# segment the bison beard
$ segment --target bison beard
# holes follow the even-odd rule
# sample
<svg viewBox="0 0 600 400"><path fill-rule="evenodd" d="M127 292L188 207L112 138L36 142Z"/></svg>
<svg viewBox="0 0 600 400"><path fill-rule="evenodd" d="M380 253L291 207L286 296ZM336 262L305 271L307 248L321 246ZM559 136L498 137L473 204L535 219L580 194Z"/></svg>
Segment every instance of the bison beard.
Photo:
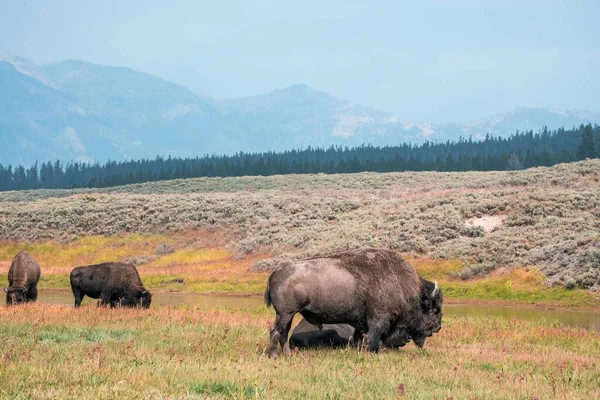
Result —
<svg viewBox="0 0 600 400"><path fill-rule="evenodd" d="M7 305L11 305L26 302L35 302L37 299L37 284L41 275L39 264L25 251L20 251L14 258L8 272L8 277L9 287L4 289L6 296L6 301Z"/></svg>
<svg viewBox="0 0 600 400"><path fill-rule="evenodd" d="M324 324L348 324L356 328L354 340L359 341L366 334L369 351L377 352L382 339L393 344L389 347L399 347L406 344L411 337L418 346L422 346L426 338L441 329L441 308L443 297L438 285L420 278L412 265L390 250L368 249L343 253L329 257L303 260L276 271L270 275L265 293L265 301L268 306L272 304L276 312L275 321L270 331L270 357L277 357L278 342L286 354L290 354L288 335L294 315L299 312L309 323L320 327Z"/></svg>

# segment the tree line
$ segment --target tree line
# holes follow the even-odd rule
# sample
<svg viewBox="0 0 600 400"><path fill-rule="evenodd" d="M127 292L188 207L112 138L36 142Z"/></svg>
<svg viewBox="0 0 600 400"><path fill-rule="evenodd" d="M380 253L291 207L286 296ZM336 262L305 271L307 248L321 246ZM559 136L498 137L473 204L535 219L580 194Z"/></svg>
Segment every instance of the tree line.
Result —
<svg viewBox="0 0 600 400"><path fill-rule="evenodd" d="M456 141L436 142L427 142L417 145L407 143L396 146L379 147L368 145L353 147L309 148L279 152L239 153L232 155L208 155L192 158L157 157L153 159L146 159L122 161L109 161L103 164L72 161L64 164L59 160L40 162L28 167L21 165L16 167L0 165L0 191L46 188L98 188L181 178L206 177L227 177L260 175L321 173L334 174L338 173L410 171L462 171L515 170L538 166L549 166L560 163L600 157L600 126L583 125L567 130L563 128L551 131L545 127L537 133L531 131L517 132L505 138L488 135L482 140L460 138Z"/></svg>

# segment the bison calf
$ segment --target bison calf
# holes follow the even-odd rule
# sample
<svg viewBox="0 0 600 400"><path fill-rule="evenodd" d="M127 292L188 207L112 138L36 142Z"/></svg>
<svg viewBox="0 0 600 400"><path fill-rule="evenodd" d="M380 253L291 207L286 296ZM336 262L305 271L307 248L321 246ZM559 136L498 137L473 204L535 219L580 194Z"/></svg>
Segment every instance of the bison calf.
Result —
<svg viewBox="0 0 600 400"><path fill-rule="evenodd" d="M316 326L311 324L303 318L292 332L289 340L291 347L342 347L351 344L355 328L347 324L323 324L320 329Z"/></svg>
<svg viewBox="0 0 600 400"><path fill-rule="evenodd" d="M350 345L359 346L362 344L362 338L357 336L361 333L355 334L355 328L347 324L324 324L320 327L311 324L304 319L302 319L299 324L295 327L289 339L290 346L302 348L313 347L342 347ZM410 336L405 332L394 331L392 334L382 338L382 343L384 348L395 348L402 347L411 341ZM421 348L422 344L417 343Z"/></svg>
<svg viewBox="0 0 600 400"><path fill-rule="evenodd" d="M4 289L6 296L6 301L7 305L17 304L25 302L35 302L37 299L37 284L41 275L39 264L25 251L20 251L14 258L8 272L8 277L9 287Z"/></svg>
<svg viewBox="0 0 600 400"><path fill-rule="evenodd" d="M100 304L112 307L119 305L125 307L136 307L149 308L151 303L152 294L144 288L136 268L131 264L115 262L85 266L75 267L70 274L70 281L73 294L75 298L75 307L79 307L84 297L85 296L102 300Z"/></svg>
<svg viewBox="0 0 600 400"><path fill-rule="evenodd" d="M299 312L309 323L320 327L324 324L348 324L356 328L355 339L359 339L366 333L369 350L376 352L381 342L387 342L392 347L401 347L412 338L418 346L422 346L426 338L441 329L442 314L441 309L443 298L438 285L420 278L412 265L390 250L367 249L348 252L332 256L299 261L276 271L270 275L265 293L265 301L268 306L272 304L276 312L276 318L270 332L270 357L276 358L278 343L286 354L290 354L288 335L294 315Z"/></svg>

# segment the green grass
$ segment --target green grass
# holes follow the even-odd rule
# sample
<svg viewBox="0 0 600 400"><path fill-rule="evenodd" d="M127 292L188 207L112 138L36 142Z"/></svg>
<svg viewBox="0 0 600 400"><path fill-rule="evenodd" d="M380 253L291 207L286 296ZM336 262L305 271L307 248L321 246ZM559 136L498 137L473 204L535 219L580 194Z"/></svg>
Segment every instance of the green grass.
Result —
<svg viewBox="0 0 600 400"><path fill-rule="evenodd" d="M308 399L368 399L391 398L425 399L440 398L497 398L502 399L541 398L597 398L600 373L597 356L600 352L600 333L567 327L554 323L496 316L445 318L443 330L428 340L423 351L410 344L396 351L386 351L376 355L352 349L301 350L290 358L282 356L276 361L267 359L268 327L275 313L264 308L238 310L156 307L149 310L101 309L91 306L76 310L70 307L36 304L22 307L0 308L0 381L0 398L34 398L55 399L91 397L109 399L127 398Z"/></svg>
<svg viewBox="0 0 600 400"><path fill-rule="evenodd" d="M456 276L462 267L460 260L434 260L426 258L408 257L415 266L420 275L428 279L438 281L446 298L458 300L494 300L494 301L565 306L600 306L600 299L586 290L578 289L568 289L558 286L550 287L544 284L544 277L534 268L523 268L508 270L501 274L493 274L467 280L462 280Z"/></svg>
<svg viewBox="0 0 600 400"><path fill-rule="evenodd" d="M266 277L262 274L258 276L250 276L243 280L234 278L230 279L226 278L188 278L184 279L184 283L179 283L175 280L181 279L179 275L147 275L142 278L145 286L150 289L199 293L204 293L208 292L213 293L245 294L252 293L263 293L266 286Z"/></svg>
<svg viewBox="0 0 600 400"><path fill-rule="evenodd" d="M454 299L483 300L491 300L530 303L531 304L561 305L566 306L588 306L600 304L599 299L588 291L580 289L570 290L562 288L546 288L542 287L520 288L511 287L499 282L468 282L464 283L454 282L447 282L443 284L444 297Z"/></svg>

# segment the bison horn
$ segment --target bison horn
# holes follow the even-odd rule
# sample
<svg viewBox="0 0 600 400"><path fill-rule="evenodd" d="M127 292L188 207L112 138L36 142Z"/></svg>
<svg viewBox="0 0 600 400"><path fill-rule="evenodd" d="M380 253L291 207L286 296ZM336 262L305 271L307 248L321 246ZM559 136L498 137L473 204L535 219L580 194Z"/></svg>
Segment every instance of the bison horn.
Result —
<svg viewBox="0 0 600 400"><path fill-rule="evenodd" d="M432 298L435 298L439 293L440 289L437 281L435 281L435 285L431 295Z"/></svg>
<svg viewBox="0 0 600 400"><path fill-rule="evenodd" d="M147 292L147 290L146 290L142 292L141 295L145 295Z"/></svg>
<svg viewBox="0 0 600 400"><path fill-rule="evenodd" d="M4 287L4 292L7 293L8 293L7 289L8 288Z"/></svg>

